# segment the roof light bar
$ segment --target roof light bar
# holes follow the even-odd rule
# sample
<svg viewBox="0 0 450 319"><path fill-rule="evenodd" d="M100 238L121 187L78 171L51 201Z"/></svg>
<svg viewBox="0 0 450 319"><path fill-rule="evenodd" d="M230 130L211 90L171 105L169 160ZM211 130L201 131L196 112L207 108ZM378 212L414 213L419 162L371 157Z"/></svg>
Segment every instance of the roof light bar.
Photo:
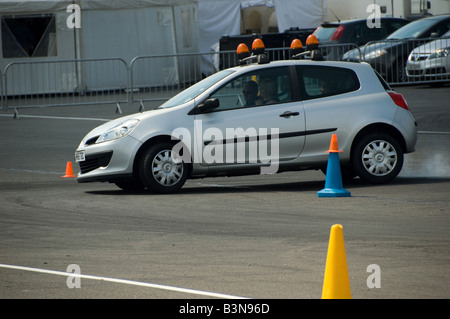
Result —
<svg viewBox="0 0 450 319"><path fill-rule="evenodd" d="M319 49L319 42L317 38L313 33L307 37L306 44L306 51L303 47L300 40L294 39L291 44L291 57L294 59L301 59L310 58L311 60L320 61L324 60L322 55ZM302 45L300 47L298 42Z"/></svg>
<svg viewBox="0 0 450 319"><path fill-rule="evenodd" d="M256 37L252 44L252 54L251 56L248 48L246 44L242 43L238 45L237 52L238 57L240 65L246 65L249 61L253 62L256 60L258 64L262 64L269 63L269 59L265 53L265 46L262 40Z"/></svg>
<svg viewBox="0 0 450 319"><path fill-rule="evenodd" d="M299 39L294 39L291 43L290 49L291 55L291 57L304 52L305 50L302 43Z"/></svg>

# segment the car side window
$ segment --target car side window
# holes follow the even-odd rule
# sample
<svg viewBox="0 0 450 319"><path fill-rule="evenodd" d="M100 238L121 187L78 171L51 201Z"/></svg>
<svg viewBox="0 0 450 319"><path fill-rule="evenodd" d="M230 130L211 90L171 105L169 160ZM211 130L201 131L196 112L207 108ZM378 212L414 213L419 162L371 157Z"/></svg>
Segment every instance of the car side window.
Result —
<svg viewBox="0 0 450 319"><path fill-rule="evenodd" d="M389 34L392 33L398 29L402 27L408 23L407 21L393 21L388 24L389 31L388 29L388 32Z"/></svg>
<svg viewBox="0 0 450 319"><path fill-rule="evenodd" d="M312 66L299 66L297 69L300 84L302 88L303 99L311 99L318 98L351 92L359 89L360 85L357 75L352 70L338 67Z"/></svg>
<svg viewBox="0 0 450 319"><path fill-rule="evenodd" d="M292 101L291 83L289 67L276 67L274 68L266 68L262 70L257 70L246 73L232 80L213 93L209 98L214 98L219 100L219 107L213 111L220 111L245 108L248 107L256 107L266 105L284 103Z"/></svg>
<svg viewBox="0 0 450 319"><path fill-rule="evenodd" d="M380 40L385 38L388 34L386 28L385 22L381 22L381 24L379 28L375 27L373 28L369 28L366 23L361 26L361 39L363 43Z"/></svg>
<svg viewBox="0 0 450 319"><path fill-rule="evenodd" d="M441 23L440 23L434 27L428 32L427 31L426 37L430 37L434 36L439 37L443 36L446 32L450 30L450 21L445 21Z"/></svg>

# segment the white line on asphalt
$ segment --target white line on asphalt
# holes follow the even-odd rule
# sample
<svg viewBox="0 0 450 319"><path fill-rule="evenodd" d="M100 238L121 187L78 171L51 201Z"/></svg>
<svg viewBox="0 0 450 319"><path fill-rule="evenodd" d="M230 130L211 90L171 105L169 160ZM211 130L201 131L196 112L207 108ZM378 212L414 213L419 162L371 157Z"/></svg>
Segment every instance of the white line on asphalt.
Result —
<svg viewBox="0 0 450 319"><path fill-rule="evenodd" d="M64 172L52 172L48 171L32 170L21 169L9 168L0 168L0 170L7 171L24 172L32 173L49 174L60 175L64 175Z"/></svg>
<svg viewBox="0 0 450 319"><path fill-rule="evenodd" d="M419 134L432 134L445 135L450 134L450 132L434 131L418 131Z"/></svg>
<svg viewBox="0 0 450 319"><path fill-rule="evenodd" d="M199 186L204 187L210 187L227 188L250 188L247 186L231 185L227 185L212 183L207 183L195 182L187 181L187 184Z"/></svg>
<svg viewBox="0 0 450 319"><path fill-rule="evenodd" d="M20 115L21 118L31 118L48 119L52 119L71 120L81 120L94 121L98 121L107 122L111 120L112 119L93 118L89 118L69 117L51 116L47 116L27 115ZM12 117L12 115L4 114L0 114L0 116L7 117Z"/></svg>
<svg viewBox="0 0 450 319"><path fill-rule="evenodd" d="M11 265L4 264L0 264L0 268L4 268L20 270L42 273L64 276L73 277L83 278L87 279L105 281L124 284L166 290L177 292L207 296L228 299L248 299L248 298L224 294L211 292L178 287L156 284L135 281L129 280L106 277L87 275L58 271L49 270L37 268L28 267Z"/></svg>

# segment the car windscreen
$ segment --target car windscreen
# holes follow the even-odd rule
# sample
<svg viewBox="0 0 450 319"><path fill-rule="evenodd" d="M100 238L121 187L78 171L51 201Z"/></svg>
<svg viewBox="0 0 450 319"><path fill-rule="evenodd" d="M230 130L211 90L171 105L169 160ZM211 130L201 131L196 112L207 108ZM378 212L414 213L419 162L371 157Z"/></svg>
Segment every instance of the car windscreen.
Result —
<svg viewBox="0 0 450 319"><path fill-rule="evenodd" d="M229 75L235 71L231 70L224 70L219 72L215 73L182 91L164 103L158 108L168 108L183 104L195 98L210 87L216 83Z"/></svg>
<svg viewBox="0 0 450 319"><path fill-rule="evenodd" d="M330 41L331 36L332 36L336 29L337 29L338 25L322 25L315 30L313 34L316 36L319 41L319 42L324 41Z"/></svg>
<svg viewBox="0 0 450 319"><path fill-rule="evenodd" d="M387 37L387 39L399 39L416 38L420 37L423 33L425 31L437 22L436 21L435 19L422 19L424 20L420 20L414 21L397 30Z"/></svg>

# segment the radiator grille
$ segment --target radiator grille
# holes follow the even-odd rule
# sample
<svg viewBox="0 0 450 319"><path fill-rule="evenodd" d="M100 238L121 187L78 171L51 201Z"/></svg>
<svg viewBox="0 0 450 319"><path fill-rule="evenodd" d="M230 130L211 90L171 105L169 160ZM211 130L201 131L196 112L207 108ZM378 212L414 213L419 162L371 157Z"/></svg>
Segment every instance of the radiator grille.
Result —
<svg viewBox="0 0 450 319"><path fill-rule="evenodd" d="M101 167L105 167L108 166L112 156L113 152L111 151L109 152L96 154L88 155L86 156L85 161L81 162L79 162L80 168L80 172L83 174L87 173Z"/></svg>

